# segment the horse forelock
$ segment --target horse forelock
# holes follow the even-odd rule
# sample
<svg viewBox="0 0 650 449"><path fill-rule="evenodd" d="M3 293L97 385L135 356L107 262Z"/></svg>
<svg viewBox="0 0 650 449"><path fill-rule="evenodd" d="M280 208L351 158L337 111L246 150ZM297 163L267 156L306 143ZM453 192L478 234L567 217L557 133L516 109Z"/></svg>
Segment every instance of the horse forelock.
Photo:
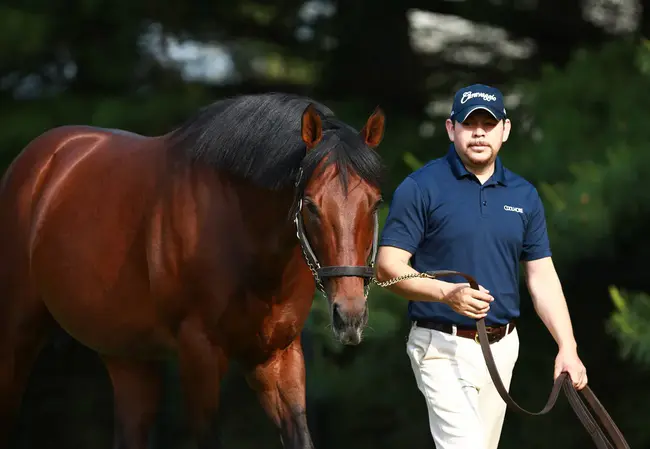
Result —
<svg viewBox="0 0 650 449"><path fill-rule="evenodd" d="M302 164L303 174L303 189L308 181L314 177L319 177L331 166L335 166L336 174L343 187L343 192L348 192L350 177L354 173L361 181L377 187L380 185L382 172L381 162L377 154L372 150L366 147L356 135L351 136L343 134L332 134L328 136L326 135L324 141L317 147L306 155Z"/></svg>

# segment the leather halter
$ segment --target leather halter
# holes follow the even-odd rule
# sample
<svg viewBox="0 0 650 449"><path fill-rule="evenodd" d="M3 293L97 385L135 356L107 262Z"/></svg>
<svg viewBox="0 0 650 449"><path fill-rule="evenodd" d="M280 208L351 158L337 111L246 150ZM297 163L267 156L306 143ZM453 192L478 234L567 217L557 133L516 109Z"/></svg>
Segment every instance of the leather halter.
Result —
<svg viewBox="0 0 650 449"><path fill-rule="evenodd" d="M299 188L302 180L303 172L301 167L295 184L298 201L294 217L294 223L296 227L296 233L306 262L309 267L316 282L317 287L323 294L327 294L323 283L323 279L338 277L359 277L364 278L364 296L367 296L371 282L374 278L374 266L376 258L378 246L378 236L379 228L377 211L374 214L374 231L372 247L370 257L367 265L361 265L357 266L351 265L321 266L319 261L310 244L306 234L302 217L303 197L303 191Z"/></svg>

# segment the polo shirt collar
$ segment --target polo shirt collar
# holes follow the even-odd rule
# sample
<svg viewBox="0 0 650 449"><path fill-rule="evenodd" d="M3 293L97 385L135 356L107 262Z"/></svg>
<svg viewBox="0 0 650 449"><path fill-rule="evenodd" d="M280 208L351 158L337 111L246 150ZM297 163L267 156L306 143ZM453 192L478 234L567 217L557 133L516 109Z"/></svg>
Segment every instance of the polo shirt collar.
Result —
<svg viewBox="0 0 650 449"><path fill-rule="evenodd" d="M451 142L447 156L447 159L451 168L452 172L457 179L475 176L467 170L457 153L454 144ZM495 170L493 174L485 184L497 183L503 185L507 185L504 167L499 157L497 157L495 163Z"/></svg>

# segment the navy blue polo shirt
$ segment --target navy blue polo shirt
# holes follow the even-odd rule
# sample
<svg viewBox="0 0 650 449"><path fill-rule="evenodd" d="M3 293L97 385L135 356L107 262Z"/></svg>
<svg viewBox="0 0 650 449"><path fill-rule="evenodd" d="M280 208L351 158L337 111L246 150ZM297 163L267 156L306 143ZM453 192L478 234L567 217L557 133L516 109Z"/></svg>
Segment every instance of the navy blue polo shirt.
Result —
<svg viewBox="0 0 650 449"><path fill-rule="evenodd" d="M411 266L419 272L435 270L454 270L473 275L478 283L488 289L494 298L485 321L488 326L504 324L519 316L519 262L551 256L543 205L535 187L525 179L505 168L497 157L494 175L483 184L465 168L451 143L448 155L431 161L407 177L395 190L379 245L398 247L412 253ZM410 301L408 309L410 320L427 319L464 326L475 326L475 320L457 313L446 304L438 302ZM464 278L456 275L439 279L451 282L467 282Z"/></svg>

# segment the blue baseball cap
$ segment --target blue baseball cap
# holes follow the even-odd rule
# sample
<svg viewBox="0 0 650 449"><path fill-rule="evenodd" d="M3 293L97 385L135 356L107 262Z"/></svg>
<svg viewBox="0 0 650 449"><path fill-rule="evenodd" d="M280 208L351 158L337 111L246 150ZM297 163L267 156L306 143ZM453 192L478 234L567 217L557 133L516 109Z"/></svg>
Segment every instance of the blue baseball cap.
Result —
<svg viewBox="0 0 650 449"><path fill-rule="evenodd" d="M481 84L476 84L459 89L455 94L452 109L450 115L450 119L461 123L465 121L470 114L475 111L481 109L488 111L498 120L505 119L507 115L503 100L503 96L499 89Z"/></svg>

